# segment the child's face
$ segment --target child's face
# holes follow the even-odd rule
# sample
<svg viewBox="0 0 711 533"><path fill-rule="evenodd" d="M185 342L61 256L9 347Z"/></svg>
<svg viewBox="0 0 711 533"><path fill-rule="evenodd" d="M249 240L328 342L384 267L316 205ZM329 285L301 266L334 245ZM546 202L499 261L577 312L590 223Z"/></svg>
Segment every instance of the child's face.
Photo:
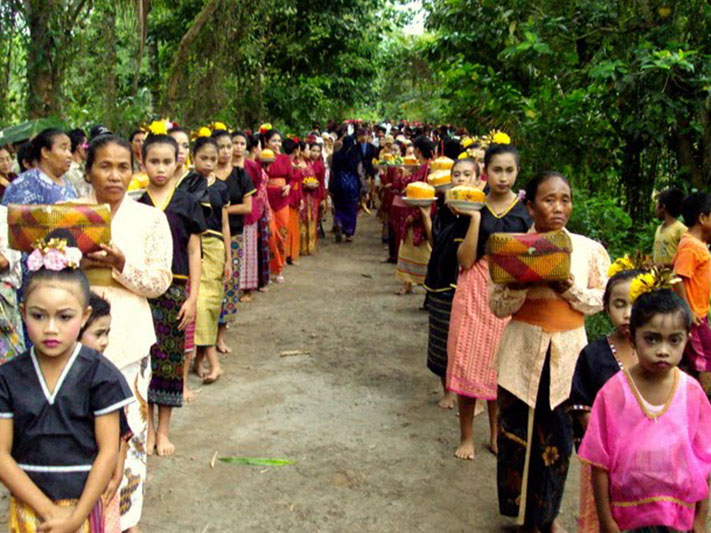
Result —
<svg viewBox="0 0 711 533"><path fill-rule="evenodd" d="M227 135L223 135L218 138L217 142L218 146L218 159L220 164L225 165L232 162L233 152L233 146L231 137Z"/></svg>
<svg viewBox="0 0 711 533"><path fill-rule="evenodd" d="M632 279L616 282L610 292L609 302L606 310L611 322L617 333L625 337L629 337L629 323L632 306L629 296L629 291Z"/></svg>
<svg viewBox="0 0 711 533"><path fill-rule="evenodd" d="M186 163L190 148L189 139L187 134L181 131L177 131L169 134L174 138L178 144L178 162L181 166Z"/></svg>
<svg viewBox="0 0 711 533"><path fill-rule="evenodd" d="M515 183L519 170L515 155L507 152L493 157L486 168L487 182L491 188L491 192L499 195L503 195L509 192Z"/></svg>
<svg viewBox="0 0 711 533"><path fill-rule="evenodd" d="M194 158L195 170L206 177L213 173L217 165L218 159L218 153L215 147L211 144L207 144L200 149L200 151L195 154Z"/></svg>
<svg viewBox="0 0 711 533"><path fill-rule="evenodd" d="M655 205L655 217L659 220L665 220L666 210L664 206L661 202L658 201Z"/></svg>
<svg viewBox="0 0 711 533"><path fill-rule="evenodd" d="M241 136L236 136L232 138L233 150L233 157L238 159L243 158L245 154L247 149L247 142L245 138Z"/></svg>
<svg viewBox="0 0 711 533"><path fill-rule="evenodd" d="M711 243L711 213L706 214L702 213L703 214L699 215L698 222L702 230L705 242Z"/></svg>
<svg viewBox="0 0 711 533"><path fill-rule="evenodd" d="M81 337L80 342L84 345L101 353L103 353L108 345L111 322L111 315L106 315L98 318L89 325Z"/></svg>
<svg viewBox="0 0 711 533"><path fill-rule="evenodd" d="M476 171L474 163L468 162L460 163L454 165L452 172L452 185L455 186L472 184L476 178Z"/></svg>
<svg viewBox="0 0 711 533"><path fill-rule="evenodd" d="M162 187L168 183L172 178L175 172L177 165L176 153L174 147L168 144L153 144L148 147L144 164L146 172L152 185L158 187Z"/></svg>
<svg viewBox="0 0 711 533"><path fill-rule="evenodd" d="M663 376L680 363L688 335L680 312L673 313L657 313L646 323L638 328L635 332L634 342L640 365L648 374Z"/></svg>
<svg viewBox="0 0 711 533"><path fill-rule="evenodd" d="M38 282L37 286L32 287L25 301L20 307L27 327L28 335L34 345L38 356L50 358L69 356L74 349L82 326L87 321L91 311L90 307L84 307L78 284L54 280Z"/></svg>

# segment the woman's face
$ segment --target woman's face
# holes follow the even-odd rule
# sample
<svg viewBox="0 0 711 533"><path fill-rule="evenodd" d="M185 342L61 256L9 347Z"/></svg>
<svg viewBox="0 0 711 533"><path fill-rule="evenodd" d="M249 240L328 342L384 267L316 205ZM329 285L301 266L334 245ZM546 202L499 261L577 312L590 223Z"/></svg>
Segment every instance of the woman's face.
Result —
<svg viewBox="0 0 711 533"><path fill-rule="evenodd" d="M322 153L320 145L317 144L310 148L310 156L311 160L316 161L321 157L321 153Z"/></svg>
<svg viewBox="0 0 711 533"><path fill-rule="evenodd" d="M9 153L6 149L0 148L0 176L8 177L12 170L12 158Z"/></svg>
<svg viewBox="0 0 711 533"><path fill-rule="evenodd" d="M494 155L486 168L487 182L490 186L491 192L497 195L503 195L509 192L515 183L519 170L515 155L508 153Z"/></svg>
<svg viewBox="0 0 711 533"><path fill-rule="evenodd" d="M205 144L199 151L194 154L194 163L196 171L206 177L213 173L217 166L218 160L218 151L213 144Z"/></svg>
<svg viewBox="0 0 711 533"><path fill-rule="evenodd" d="M239 135L232 138L233 153L232 154L233 158L240 159L244 157L247 149L247 140L243 136Z"/></svg>
<svg viewBox="0 0 711 533"><path fill-rule="evenodd" d="M301 150L301 155L302 159L306 160L310 159L310 148L308 144Z"/></svg>
<svg viewBox="0 0 711 533"><path fill-rule="evenodd" d="M410 157L415 155L415 150L413 145L412 144L408 144L405 148L405 157Z"/></svg>
<svg viewBox="0 0 711 533"><path fill-rule="evenodd" d="M567 182L558 177L551 177L539 185L533 204L529 201L527 205L530 214L534 221L535 227L538 232L545 232L559 230L565 227L570 217L572 210L572 192Z"/></svg>
<svg viewBox="0 0 711 533"><path fill-rule="evenodd" d="M143 143L145 139L145 134L141 132L136 134L135 134L131 142L132 149L136 158L140 160L141 156L141 152Z"/></svg>
<svg viewBox="0 0 711 533"><path fill-rule="evenodd" d="M187 160L190 149L190 144L188 135L185 132L180 131L169 134L176 140L178 146L178 161L177 159L179 165L184 165Z"/></svg>
<svg viewBox="0 0 711 533"><path fill-rule="evenodd" d="M467 185L471 185L476 179L476 173L475 164L469 161L461 163L455 164L452 170L452 186Z"/></svg>
<svg viewBox="0 0 711 533"><path fill-rule="evenodd" d="M111 205L116 205L122 201L132 177L131 152L125 147L115 143L109 143L97 149L95 158L91 168L86 168L87 176L95 191L98 203L107 203Z"/></svg>
<svg viewBox="0 0 711 533"><path fill-rule="evenodd" d="M231 137L227 135L222 135L217 139L218 149L218 160L219 164L224 165L231 163L233 155L233 146Z"/></svg>
<svg viewBox="0 0 711 533"><path fill-rule="evenodd" d="M54 136L50 150L43 148L41 152L42 165L53 177L58 178L65 174L72 163L71 142L68 136L64 134Z"/></svg>
<svg viewBox="0 0 711 533"><path fill-rule="evenodd" d="M267 148L271 149L275 154L281 153L282 139L279 134L274 134L267 142Z"/></svg>

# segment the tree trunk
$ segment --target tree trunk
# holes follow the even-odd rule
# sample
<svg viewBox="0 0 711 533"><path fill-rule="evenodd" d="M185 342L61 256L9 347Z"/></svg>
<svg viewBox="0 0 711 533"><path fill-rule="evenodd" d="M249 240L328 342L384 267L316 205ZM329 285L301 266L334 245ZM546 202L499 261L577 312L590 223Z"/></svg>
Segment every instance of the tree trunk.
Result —
<svg viewBox="0 0 711 533"><path fill-rule="evenodd" d="M116 66L117 62L116 45L116 10L113 3L107 2L102 8L104 16L102 25L103 27L102 35L103 47L108 69L104 78L104 116L108 127L114 131L118 128L120 122L119 111L117 104L117 81Z"/></svg>
<svg viewBox="0 0 711 533"><path fill-rule="evenodd" d="M203 8L197 16L189 29L182 38L172 64L166 94L165 111L175 114L177 101L180 97L179 93L182 70L188 59L188 53L192 44L198 36L201 30L214 14L218 7L220 0L210 0Z"/></svg>
<svg viewBox="0 0 711 533"><path fill-rule="evenodd" d="M644 198L643 176L641 170L641 153L644 147L644 143L638 137L627 137L623 154L623 162L621 179L627 191L627 209L631 216L635 219L643 220L647 203Z"/></svg>
<svg viewBox="0 0 711 533"><path fill-rule="evenodd" d="M704 186L704 181L702 173L696 159L693 143L693 139L688 130L688 121L685 128L681 123L675 138L675 150L678 162L680 177L688 181L693 187L700 188Z"/></svg>
<svg viewBox="0 0 711 533"><path fill-rule="evenodd" d="M27 110L29 118L36 118L59 112L61 98L57 82L58 75L53 66L53 60L58 52L56 45L56 40L50 27L50 17L58 8L56 0L25 0L25 17L30 34L27 50L27 83L28 87Z"/></svg>

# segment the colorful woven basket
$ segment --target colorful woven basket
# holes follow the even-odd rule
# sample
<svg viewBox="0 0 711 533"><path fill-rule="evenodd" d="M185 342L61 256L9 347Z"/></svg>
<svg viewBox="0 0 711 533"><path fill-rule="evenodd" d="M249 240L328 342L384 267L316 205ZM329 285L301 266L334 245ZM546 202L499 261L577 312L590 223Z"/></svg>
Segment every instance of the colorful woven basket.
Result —
<svg viewBox="0 0 711 533"><path fill-rule="evenodd" d="M546 233L527 233L523 234L507 233L495 233L490 236L486 245L486 250L489 260L490 275L493 281L500 284L513 283L530 283L567 280L570 275L570 255L572 251L572 245L569 235L563 230Z"/></svg>
<svg viewBox="0 0 711 533"><path fill-rule="evenodd" d="M84 253L99 251L101 244L109 244L111 239L111 212L108 204L93 205L75 204L49 205L8 205L8 235L10 247L23 252L32 252L38 239L43 239L54 230L62 228L68 230L74 237L80 250Z"/></svg>

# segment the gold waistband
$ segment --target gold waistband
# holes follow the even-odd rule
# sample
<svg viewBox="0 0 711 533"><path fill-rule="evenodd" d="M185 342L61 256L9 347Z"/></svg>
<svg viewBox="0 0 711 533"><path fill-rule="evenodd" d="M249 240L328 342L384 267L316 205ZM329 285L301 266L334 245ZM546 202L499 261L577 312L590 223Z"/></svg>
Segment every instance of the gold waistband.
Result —
<svg viewBox="0 0 711 533"><path fill-rule="evenodd" d="M125 288L113 278L111 269L95 268L85 270L85 273L89 281L91 286L108 287Z"/></svg>
<svg viewBox="0 0 711 533"><path fill-rule="evenodd" d="M270 178L268 181L268 186L271 187L282 187L286 186L286 179L284 178Z"/></svg>

